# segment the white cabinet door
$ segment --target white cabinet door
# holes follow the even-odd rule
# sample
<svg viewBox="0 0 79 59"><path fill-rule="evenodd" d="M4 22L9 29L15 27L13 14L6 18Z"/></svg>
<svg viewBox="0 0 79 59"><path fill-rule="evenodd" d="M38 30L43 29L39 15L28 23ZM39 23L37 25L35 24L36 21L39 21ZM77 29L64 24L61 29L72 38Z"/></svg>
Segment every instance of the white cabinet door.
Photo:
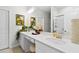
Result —
<svg viewBox="0 0 79 59"><path fill-rule="evenodd" d="M20 34L20 36L19 43L21 47L24 51L25 52L29 52L30 51L30 47L34 42L34 40L27 36L22 34Z"/></svg>
<svg viewBox="0 0 79 59"><path fill-rule="evenodd" d="M30 45L28 41L25 37L25 36L21 34L19 39L19 43L24 52L28 52L29 50Z"/></svg>
<svg viewBox="0 0 79 59"><path fill-rule="evenodd" d="M2 10L0 10L0 49L8 48L8 39L9 41L8 36L8 11Z"/></svg>
<svg viewBox="0 0 79 59"><path fill-rule="evenodd" d="M36 53L60 53L62 52L54 48L52 48L40 42L36 41L35 40L36 48Z"/></svg>

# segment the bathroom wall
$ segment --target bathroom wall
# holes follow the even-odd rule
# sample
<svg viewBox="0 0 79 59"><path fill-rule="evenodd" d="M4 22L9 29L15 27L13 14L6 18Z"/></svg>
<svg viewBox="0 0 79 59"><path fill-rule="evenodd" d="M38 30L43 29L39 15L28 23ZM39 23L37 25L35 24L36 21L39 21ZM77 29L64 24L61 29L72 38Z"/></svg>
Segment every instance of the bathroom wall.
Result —
<svg viewBox="0 0 79 59"><path fill-rule="evenodd" d="M34 10L35 11L29 14L28 12L26 15L26 20L30 20L31 15L32 16L36 17L36 20L38 20L38 17L41 17L40 22L41 20L41 24L43 21L44 25L44 31L46 32L50 32L50 28L49 30L50 26L50 14L47 12L40 10L38 10L37 8ZM44 22L43 19L42 18L44 18Z"/></svg>
<svg viewBox="0 0 79 59"><path fill-rule="evenodd" d="M74 19L79 19L79 7L73 6L71 7L67 7L63 9L59 12L59 14L63 14L64 16L64 27L65 31L69 34L71 34L71 20Z"/></svg>
<svg viewBox="0 0 79 59"><path fill-rule="evenodd" d="M9 46L10 48L14 47L18 45L18 43L16 39L16 35L17 31L22 27L18 26L20 27L16 26L16 14L26 15L25 16L25 20L27 20L27 17L31 15L36 15L41 16L39 15L44 16L45 16L45 21L46 21L50 20L49 19L48 13L47 13L40 11L36 10L38 11L34 11L36 12L29 15L27 13L28 8L27 8L23 6L11 6L13 7L7 6L0 6L0 9L4 9L9 11ZM49 25L48 24L46 28L48 28ZM48 29L44 30L47 31L48 31ZM46 23L47 22L45 22L45 23Z"/></svg>
<svg viewBox="0 0 79 59"><path fill-rule="evenodd" d="M79 7L74 6L70 7L72 6L67 7L66 5L66 7L60 10L56 10L56 8L52 7L51 12L51 23L52 21L51 28L51 33L53 30L53 26L52 28L54 16L59 15L64 15L64 31L67 31L65 33L70 35L71 33L71 20L74 19L79 19ZM61 5L61 7L62 7L62 6Z"/></svg>
<svg viewBox="0 0 79 59"><path fill-rule="evenodd" d="M58 12L56 8L52 7L51 8L51 32L53 32L54 28L53 29L54 25L53 21L55 16L58 15Z"/></svg>
<svg viewBox="0 0 79 59"><path fill-rule="evenodd" d="M20 14L25 15L26 9L26 7L10 7L4 6L0 6L0 9L4 9L9 11L9 47L11 48L16 46L17 45L16 36L16 32L18 29L16 25L16 16L15 18L16 14Z"/></svg>

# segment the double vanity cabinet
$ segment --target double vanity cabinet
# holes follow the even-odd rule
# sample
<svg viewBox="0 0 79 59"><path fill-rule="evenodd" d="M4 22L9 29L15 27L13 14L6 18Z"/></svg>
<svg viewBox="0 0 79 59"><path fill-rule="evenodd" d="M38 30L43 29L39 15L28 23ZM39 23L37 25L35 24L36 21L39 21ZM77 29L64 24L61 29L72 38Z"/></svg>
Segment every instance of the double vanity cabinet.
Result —
<svg viewBox="0 0 79 59"><path fill-rule="evenodd" d="M66 38L58 39L54 39L51 35L50 33L46 32L42 32L41 34L37 35L32 35L32 33L30 32L21 32L20 35L19 41L20 45L24 52L29 52L30 50L30 48L32 45L34 50L35 48L35 53L75 53L79 52L79 45L75 44L70 41L66 41ZM69 40L68 37L67 40ZM36 46L33 46L34 45ZM32 50L32 49L31 48L31 50Z"/></svg>
<svg viewBox="0 0 79 59"><path fill-rule="evenodd" d="M43 33L42 35L41 34L37 35L33 35L29 32L21 32L19 41L20 45L24 52L29 52L30 51L30 47L34 44L36 46L32 48L35 48L35 52L38 53L58 53L62 52L54 48L49 46L50 45L47 45L39 40L43 40L43 38L45 41L45 37L44 39L43 36L41 36L45 34L47 33Z"/></svg>

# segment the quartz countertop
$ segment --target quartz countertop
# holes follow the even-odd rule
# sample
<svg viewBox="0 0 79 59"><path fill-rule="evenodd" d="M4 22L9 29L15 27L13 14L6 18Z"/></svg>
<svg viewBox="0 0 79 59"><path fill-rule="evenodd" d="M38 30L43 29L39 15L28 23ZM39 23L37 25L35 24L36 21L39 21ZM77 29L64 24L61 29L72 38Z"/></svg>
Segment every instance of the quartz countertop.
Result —
<svg viewBox="0 0 79 59"><path fill-rule="evenodd" d="M21 32L21 34L23 34L32 38L35 39L35 40L45 44L51 47L51 48L55 48L65 53L79 53L79 45L77 44L72 43L70 39L71 38L64 37L61 39L56 39L50 34L52 33L46 32L41 32L41 34L37 35L32 35L32 32Z"/></svg>

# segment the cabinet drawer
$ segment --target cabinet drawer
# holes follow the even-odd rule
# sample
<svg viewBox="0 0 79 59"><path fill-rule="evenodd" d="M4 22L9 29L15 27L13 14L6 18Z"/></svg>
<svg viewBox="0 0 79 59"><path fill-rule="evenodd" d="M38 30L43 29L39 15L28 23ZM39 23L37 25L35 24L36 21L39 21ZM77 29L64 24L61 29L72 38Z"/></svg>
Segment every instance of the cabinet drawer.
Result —
<svg viewBox="0 0 79 59"><path fill-rule="evenodd" d="M36 47L36 53L60 53L62 52L54 48L49 47L49 46L37 41L35 41Z"/></svg>

